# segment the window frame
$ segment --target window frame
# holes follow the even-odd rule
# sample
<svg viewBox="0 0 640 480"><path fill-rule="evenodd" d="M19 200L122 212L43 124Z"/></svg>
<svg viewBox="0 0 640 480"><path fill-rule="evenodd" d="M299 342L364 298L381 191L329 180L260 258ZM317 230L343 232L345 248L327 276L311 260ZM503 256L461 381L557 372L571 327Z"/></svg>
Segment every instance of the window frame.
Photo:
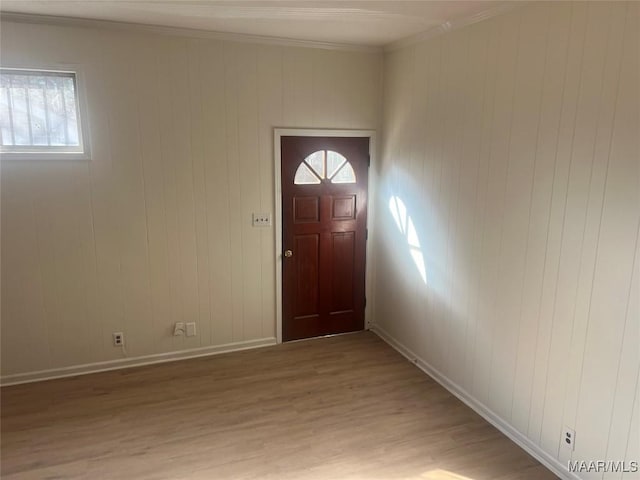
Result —
<svg viewBox="0 0 640 480"><path fill-rule="evenodd" d="M325 149L323 150L318 150L306 156L300 163L294 175L294 185L306 185L308 186L325 184L338 185L346 185L358 183L353 167L348 159L339 152ZM329 175L328 162L328 157L330 152L340 156L345 160ZM307 159L320 152L322 152L323 173L320 174ZM318 182L297 182L298 173L305 167L313 176ZM344 168L350 169L353 176L353 181L333 181Z"/></svg>
<svg viewBox="0 0 640 480"><path fill-rule="evenodd" d="M0 145L0 159L10 161L69 160L78 161L91 159L90 151L89 130L87 121L86 96L84 88L84 73L82 67L76 64L72 65L64 64L29 66L3 63L0 67L1 71L8 71L34 73L72 74L74 79L78 131L79 146L36 146L29 145L19 146L12 145L8 146Z"/></svg>

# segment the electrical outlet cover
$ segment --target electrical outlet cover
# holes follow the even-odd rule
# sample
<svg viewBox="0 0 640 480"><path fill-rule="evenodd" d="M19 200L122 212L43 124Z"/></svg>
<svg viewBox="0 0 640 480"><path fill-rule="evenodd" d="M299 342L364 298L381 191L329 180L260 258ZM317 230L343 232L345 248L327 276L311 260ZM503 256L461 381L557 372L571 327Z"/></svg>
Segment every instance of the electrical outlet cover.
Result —
<svg viewBox="0 0 640 480"><path fill-rule="evenodd" d="M196 335L196 323L194 322L189 322L187 323L186 324L186 336L190 337Z"/></svg>
<svg viewBox="0 0 640 480"><path fill-rule="evenodd" d="M568 449L572 451L575 449L575 431L569 427L565 426L562 432L561 443L563 447Z"/></svg>
<svg viewBox="0 0 640 480"><path fill-rule="evenodd" d="M113 335L113 342L114 346L120 346L124 345L124 336L123 332L115 332L111 335Z"/></svg>
<svg viewBox="0 0 640 480"><path fill-rule="evenodd" d="M184 322L176 322L174 329L173 335L176 336L186 335L185 334L185 326Z"/></svg>

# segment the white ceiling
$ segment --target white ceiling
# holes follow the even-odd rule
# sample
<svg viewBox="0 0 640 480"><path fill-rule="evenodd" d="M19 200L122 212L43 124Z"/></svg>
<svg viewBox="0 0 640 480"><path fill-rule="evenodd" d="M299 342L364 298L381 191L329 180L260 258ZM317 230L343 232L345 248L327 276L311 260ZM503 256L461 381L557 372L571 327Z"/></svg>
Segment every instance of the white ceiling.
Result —
<svg viewBox="0 0 640 480"><path fill-rule="evenodd" d="M505 1L465 0L433 1L423 0L332 0L328 1L310 0L135 0L0 0L0 9L4 12L61 16L157 25L302 40L373 46L382 46L417 33L451 22L490 11L503 5Z"/></svg>

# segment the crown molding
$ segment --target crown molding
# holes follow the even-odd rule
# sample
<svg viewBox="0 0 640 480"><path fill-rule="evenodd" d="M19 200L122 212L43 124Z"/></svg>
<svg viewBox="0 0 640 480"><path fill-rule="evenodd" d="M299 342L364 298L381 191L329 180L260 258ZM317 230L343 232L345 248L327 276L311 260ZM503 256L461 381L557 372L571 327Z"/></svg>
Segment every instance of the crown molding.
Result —
<svg viewBox="0 0 640 480"><path fill-rule="evenodd" d="M389 52L408 47L440 35L495 17L532 3L528 0L521 1L506 1L496 6L471 15L454 20L445 22L435 27L390 43L384 46L384 51Z"/></svg>
<svg viewBox="0 0 640 480"><path fill-rule="evenodd" d="M107 29L112 30L203 39L281 46L372 53L390 52L411 46L434 37L492 18L529 4L531 0L518 0L514 1L506 1L496 6L474 14L454 20L448 21L424 31L387 44L383 47L292 39L288 38L203 30L199 29L105 20L90 19L62 16L28 14L13 12L0 12L0 21L7 22Z"/></svg>
<svg viewBox="0 0 640 480"><path fill-rule="evenodd" d="M383 53L383 47L303 40L299 40L287 38L212 31L197 29L125 22L60 16L27 14L12 12L0 12L0 21L6 22L90 28L95 28L142 33L224 41L282 46L358 52L371 53Z"/></svg>

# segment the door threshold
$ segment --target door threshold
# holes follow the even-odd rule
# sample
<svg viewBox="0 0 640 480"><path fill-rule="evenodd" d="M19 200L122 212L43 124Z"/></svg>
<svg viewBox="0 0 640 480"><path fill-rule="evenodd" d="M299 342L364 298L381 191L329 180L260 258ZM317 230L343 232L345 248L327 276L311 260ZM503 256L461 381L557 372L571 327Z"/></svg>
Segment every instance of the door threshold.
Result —
<svg viewBox="0 0 640 480"><path fill-rule="evenodd" d="M342 336L350 335L365 332L369 329L359 330L355 331L324 335L313 337L299 339L281 342L284 344L296 343L301 342L312 340Z"/></svg>

